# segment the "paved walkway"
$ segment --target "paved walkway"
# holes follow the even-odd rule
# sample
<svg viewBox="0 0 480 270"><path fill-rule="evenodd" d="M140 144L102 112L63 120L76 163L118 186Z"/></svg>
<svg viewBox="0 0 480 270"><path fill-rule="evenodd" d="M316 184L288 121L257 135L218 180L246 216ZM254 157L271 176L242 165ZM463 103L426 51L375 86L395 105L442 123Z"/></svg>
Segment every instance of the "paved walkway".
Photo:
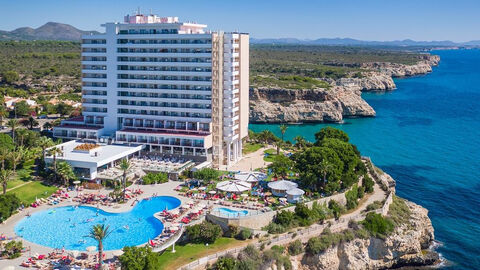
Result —
<svg viewBox="0 0 480 270"><path fill-rule="evenodd" d="M269 146L265 147L263 147L256 151L243 156L242 159L235 164L231 166L228 167L228 170L233 171L252 171L261 168L265 168L271 162L267 162L263 160L264 155L264 151L268 149L273 148Z"/></svg>

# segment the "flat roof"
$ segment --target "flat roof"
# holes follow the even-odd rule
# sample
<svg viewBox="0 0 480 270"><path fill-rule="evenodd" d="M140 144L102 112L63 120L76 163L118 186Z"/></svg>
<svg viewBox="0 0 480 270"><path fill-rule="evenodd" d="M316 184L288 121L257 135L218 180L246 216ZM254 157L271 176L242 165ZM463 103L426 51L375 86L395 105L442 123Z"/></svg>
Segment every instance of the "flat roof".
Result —
<svg viewBox="0 0 480 270"><path fill-rule="evenodd" d="M74 148L85 143L84 141L75 140L60 144L54 147L63 148L63 154L56 157L57 160L61 160L69 162L74 167L84 167L86 168L95 165L99 167L137 152L143 148L143 145L127 145L113 144L109 145L103 144L97 144L100 146L93 149L89 152L81 152L74 150ZM46 156L46 161L52 161L52 156Z"/></svg>

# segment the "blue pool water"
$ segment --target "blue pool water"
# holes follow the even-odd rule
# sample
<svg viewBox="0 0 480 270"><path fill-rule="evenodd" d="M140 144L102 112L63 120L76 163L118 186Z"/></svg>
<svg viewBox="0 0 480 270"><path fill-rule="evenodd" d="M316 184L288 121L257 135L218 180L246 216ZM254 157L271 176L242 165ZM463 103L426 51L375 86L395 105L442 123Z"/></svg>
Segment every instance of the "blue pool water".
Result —
<svg viewBox="0 0 480 270"><path fill-rule="evenodd" d="M397 181L397 191L400 196L420 204L429 209L429 215L434 225L436 238L445 244L437 250L452 263L451 269L478 269L480 262L480 173L479 165L480 145L480 50L453 50L451 51L434 51L442 58L439 67L434 68L434 72L425 76L395 80L398 90L386 93L367 93L362 95L378 114L376 118L350 119L343 125L331 125L346 131L362 153L371 157L374 163L393 176ZM322 124L306 124L302 125L290 125L285 135L285 139L292 140L295 135L302 135L310 140L314 140L314 133L326 125ZM280 136L278 125L251 125L250 128L255 131L269 129Z"/></svg>
<svg viewBox="0 0 480 270"><path fill-rule="evenodd" d="M230 217L234 217L245 216L248 214L248 210L236 210L228 208L217 208L214 210L219 212L221 216Z"/></svg>
<svg viewBox="0 0 480 270"><path fill-rule="evenodd" d="M181 204L180 200L174 197L166 196L162 196L140 201L131 211L120 213L110 213L99 210L97 216L97 208L82 206L75 208L70 206L66 207L60 207L35 213L25 218L16 224L15 229L16 234L28 241L45 246L56 248L60 248L64 247L68 250L74 250L85 251L86 247L97 245L96 241L84 236L87 236L92 226L98 224L104 224L109 225L112 232L104 242L104 246L105 250L114 250L123 248L125 246L131 246L143 244L154 238L162 232L163 228L163 224L153 216L154 213L162 211L167 208L170 210L176 208Z"/></svg>

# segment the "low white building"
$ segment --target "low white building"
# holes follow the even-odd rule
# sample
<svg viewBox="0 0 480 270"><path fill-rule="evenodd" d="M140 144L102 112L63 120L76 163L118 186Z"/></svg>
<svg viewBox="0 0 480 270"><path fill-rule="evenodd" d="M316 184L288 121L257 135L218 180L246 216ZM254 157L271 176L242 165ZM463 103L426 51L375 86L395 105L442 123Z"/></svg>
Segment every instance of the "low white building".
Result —
<svg viewBox="0 0 480 270"><path fill-rule="evenodd" d="M139 153L143 149L143 145L132 145L102 144L88 143L77 140L74 140L54 146L61 149L62 153L56 156L56 161L65 161L71 165L77 175L81 178L91 180L96 179L98 170L105 169L112 167L120 160L125 158L129 158L134 155ZM49 164L53 163L53 156L45 155L45 162Z"/></svg>

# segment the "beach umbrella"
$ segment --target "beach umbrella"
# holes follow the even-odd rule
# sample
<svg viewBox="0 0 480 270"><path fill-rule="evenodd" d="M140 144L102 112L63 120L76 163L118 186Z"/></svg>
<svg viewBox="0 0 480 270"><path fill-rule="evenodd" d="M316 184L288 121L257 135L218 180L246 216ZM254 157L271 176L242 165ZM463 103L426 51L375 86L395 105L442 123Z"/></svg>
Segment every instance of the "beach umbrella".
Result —
<svg viewBox="0 0 480 270"><path fill-rule="evenodd" d="M247 194L241 194L240 196L245 198L246 197L250 196Z"/></svg>
<svg viewBox="0 0 480 270"><path fill-rule="evenodd" d="M208 194L213 194L211 195L216 194L216 191L212 190L208 192L210 193Z"/></svg>
<svg viewBox="0 0 480 270"><path fill-rule="evenodd" d="M285 202L288 200L285 198L279 198L280 201Z"/></svg>
<svg viewBox="0 0 480 270"><path fill-rule="evenodd" d="M96 251L97 247L95 246L88 246L87 248L86 246L86 251L91 252L92 252Z"/></svg>
<svg viewBox="0 0 480 270"><path fill-rule="evenodd" d="M81 181L77 180L72 183L75 185L77 185L81 183Z"/></svg>
<svg viewBox="0 0 480 270"><path fill-rule="evenodd" d="M203 191L206 190L206 187L202 186L203 187L200 187L197 189Z"/></svg>
<svg viewBox="0 0 480 270"><path fill-rule="evenodd" d="M179 229L178 226L171 226L169 227L170 231L177 231Z"/></svg>

